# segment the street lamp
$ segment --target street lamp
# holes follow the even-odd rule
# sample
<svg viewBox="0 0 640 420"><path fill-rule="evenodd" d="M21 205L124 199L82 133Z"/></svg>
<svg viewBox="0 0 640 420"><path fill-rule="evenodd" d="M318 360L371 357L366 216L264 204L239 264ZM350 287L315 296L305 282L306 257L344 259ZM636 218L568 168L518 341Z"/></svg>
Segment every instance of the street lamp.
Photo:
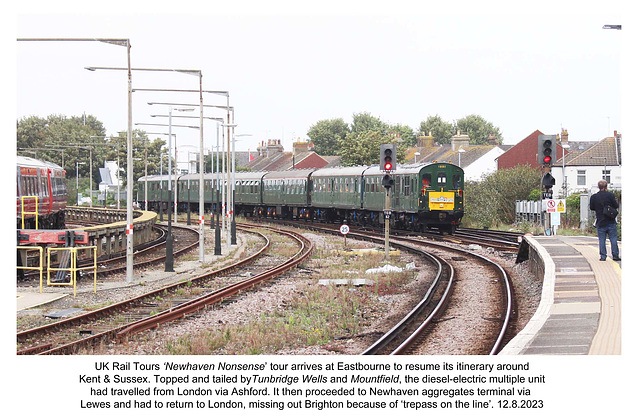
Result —
<svg viewBox="0 0 640 420"><path fill-rule="evenodd" d="M237 140L237 137L249 137L253 134L237 134L233 133L232 150L232 188L231 211L231 245L237 245L236 234L236 224L235 219L236 215L235 210L235 191L236 187L235 178L236 169L235 150L235 144Z"/></svg>
<svg viewBox="0 0 640 420"><path fill-rule="evenodd" d="M461 148L459 150L458 148L459 162L458 166L461 167L461 154L466 152L467 151Z"/></svg>
<svg viewBox="0 0 640 420"><path fill-rule="evenodd" d="M229 125L232 121L229 113L234 113L234 108L229 105L229 95L228 91L212 91L202 90L203 93L211 93L221 95L225 95L227 98L227 106L213 105L205 105L201 102L199 105L193 104L184 104L160 102L149 102L150 105L163 105L186 106L199 106L201 110L206 107L227 109L227 122ZM227 171L227 179L226 186L223 181L223 189L227 189L225 195L223 191L223 197L226 195L226 199L223 198L223 204L221 211L225 210L231 200L229 181L230 179L229 166L231 158L230 153L230 139L231 135L228 127L227 134L227 157L226 161ZM227 225L227 246L231 246L231 240L230 223L227 217L223 217L223 229L224 231L225 220ZM201 187L200 200L200 205L203 213L204 201L203 202L204 189L203 174L201 171L201 178L200 183ZM168 91L193 92L192 90L167 90ZM156 91L160 89L135 89L138 90ZM202 126L202 121L205 117L201 114L201 128ZM201 229L203 226L203 219L201 214ZM201 155L203 160L203 149L201 146ZM225 162L223 158L223 169L225 165ZM204 258L204 256L202 252L202 262ZM165 91L165 89L161 89L161 91Z"/></svg>
<svg viewBox="0 0 640 420"><path fill-rule="evenodd" d="M165 268L165 272L173 272L173 241L172 234L171 215L172 207L170 202L168 208L167 243L166 247ZM168 132L169 142L168 147L170 156L172 136L172 113L174 110L179 111L193 111L193 108L177 108L169 107L168 111L169 113L169 134ZM171 189L171 174L172 172L171 159L169 156L168 161L168 175L169 173L168 188L169 199L170 201ZM177 184L175 191L177 195ZM176 209L176 217L177 215L177 207ZM176 155L177 153L177 146L176 148ZM177 155L176 157L176 164L177 162ZM177 203L177 196L176 201Z"/></svg>
<svg viewBox="0 0 640 420"><path fill-rule="evenodd" d="M204 148L203 135L203 99L202 76L202 70L172 69L144 68L136 68L132 69L129 65L129 74L131 70L138 71L167 72L176 72L198 76L199 80L199 89L194 92L199 92L200 100L200 148L201 152L200 165L203 166L203 156L202 156ZM201 171L200 176L200 192L199 209L200 215L199 238L199 258L201 262L204 262L204 203L203 199L204 193L204 181L203 174ZM105 67L87 67L87 69L92 71L97 69L114 70L124 70L123 68ZM181 90L155 89L135 89L142 91L183 91ZM221 95L222 91L212 91ZM228 96L228 92L224 92Z"/></svg>
<svg viewBox="0 0 640 420"><path fill-rule="evenodd" d="M80 206L80 202L79 183L79 173L78 169L79 165L84 164L84 162L82 162L76 161L76 205Z"/></svg>

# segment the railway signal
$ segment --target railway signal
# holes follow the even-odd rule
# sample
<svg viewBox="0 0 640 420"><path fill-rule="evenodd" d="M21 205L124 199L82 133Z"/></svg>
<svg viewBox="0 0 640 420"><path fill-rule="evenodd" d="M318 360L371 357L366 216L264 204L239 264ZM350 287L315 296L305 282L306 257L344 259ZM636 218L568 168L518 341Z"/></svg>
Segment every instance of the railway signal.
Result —
<svg viewBox="0 0 640 420"><path fill-rule="evenodd" d="M538 135L538 163L547 166L549 166L556 162L556 145L557 135Z"/></svg>
<svg viewBox="0 0 640 420"><path fill-rule="evenodd" d="M382 179L382 183L383 187L387 189L391 188L394 184L394 180L392 179L391 175L387 174L385 175L384 175Z"/></svg>
<svg viewBox="0 0 640 420"><path fill-rule="evenodd" d="M396 144L382 144L380 147L380 169L387 172L391 171L396 170Z"/></svg>

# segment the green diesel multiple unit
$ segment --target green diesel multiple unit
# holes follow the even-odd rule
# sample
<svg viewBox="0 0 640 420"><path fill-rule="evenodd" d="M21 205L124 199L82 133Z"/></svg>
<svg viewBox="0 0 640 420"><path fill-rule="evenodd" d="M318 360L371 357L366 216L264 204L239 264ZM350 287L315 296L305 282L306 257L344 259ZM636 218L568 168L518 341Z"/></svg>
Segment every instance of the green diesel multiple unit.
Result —
<svg viewBox="0 0 640 420"><path fill-rule="evenodd" d="M292 219L321 220L332 222L366 225L379 225L384 223L386 190L382 185L382 177L386 174L376 166L362 166L358 167L311 169L271 172L239 172L235 174L235 211L237 215ZM464 212L464 173L461 167L448 163L401 165L390 174L394 184L389 190L391 211L390 220L393 227L421 231L431 228L453 232L459 224ZM178 210L184 210L190 205L195 212L199 199L199 174L178 176ZM167 207L167 177L151 176L147 178L149 207L155 209ZM218 209L222 198L218 199L218 187L224 177L214 174L206 174L204 189L205 210ZM144 177L139 182L139 197L144 197Z"/></svg>

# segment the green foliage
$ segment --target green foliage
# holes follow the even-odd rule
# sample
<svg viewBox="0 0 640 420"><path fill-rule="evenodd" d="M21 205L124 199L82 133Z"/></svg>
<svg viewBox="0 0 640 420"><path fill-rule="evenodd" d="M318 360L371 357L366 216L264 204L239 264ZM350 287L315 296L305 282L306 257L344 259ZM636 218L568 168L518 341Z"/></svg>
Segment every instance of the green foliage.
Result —
<svg viewBox="0 0 640 420"><path fill-rule="evenodd" d="M482 227L492 227L499 223L512 224L515 218L515 201L528 199L539 185L540 175L536 169L526 166L519 166L512 168L499 170L483 177L481 182L465 182L465 223L475 223Z"/></svg>
<svg viewBox="0 0 640 420"><path fill-rule="evenodd" d="M323 155L337 155L339 150L339 142L345 139L349 129L348 124L345 123L341 117L336 119L332 119L320 120L308 130L307 134L313 143L316 153Z"/></svg>
<svg viewBox="0 0 640 420"><path fill-rule="evenodd" d="M540 189L536 189L532 190L527 199L527 200L532 201L538 201L541 199L541 195L542 193Z"/></svg>
<svg viewBox="0 0 640 420"><path fill-rule="evenodd" d="M83 178L89 178L90 167L92 169L93 184L92 190L97 191L100 180L99 168L103 167L105 161L117 161L119 156L123 186L126 186L126 143L127 133L123 131L114 136L106 136L103 124L91 115L75 117L68 117L60 115L51 115L46 118L31 116L17 121L17 153L52 162L64 167L67 173L70 196L70 202L75 202L75 194L76 162L83 162L77 169L83 186ZM150 141L145 132L141 130L133 130L133 174L134 182L145 174L145 143L148 175L160 173L160 156L165 146L165 141L159 138ZM88 196L88 192L80 188L83 195ZM164 161L165 173L167 164L166 157ZM90 188L86 180L86 189ZM91 155L91 165L88 163Z"/></svg>
<svg viewBox="0 0 640 420"><path fill-rule="evenodd" d="M503 140L502 134L498 128L477 114L472 114L456 121L456 130L468 135L470 139L470 144L487 144L490 135L494 134L496 143L501 144Z"/></svg>
<svg viewBox="0 0 640 420"><path fill-rule="evenodd" d="M383 133L388 131L389 126L380 119L381 118L374 117L369 113L365 112L353 114L353 121L350 128L351 133L357 134L370 131L376 132Z"/></svg>
<svg viewBox="0 0 640 420"><path fill-rule="evenodd" d="M501 144L503 140L502 134L498 128L477 114L472 114L459 119L453 123L444 122L441 117L437 115L428 117L428 119L421 122L419 131L428 135L430 132L436 142L443 144L449 144L451 141L451 137L459 131L463 134L469 135L470 140L470 144L488 144L489 135L493 134L497 144Z"/></svg>
<svg viewBox="0 0 640 420"><path fill-rule="evenodd" d="M453 124L443 121L441 117L437 115L431 116L426 120L421 122L420 125L419 131L427 135L431 134L434 138L434 141L443 144L448 144L451 142L451 138L455 133L455 127Z"/></svg>
<svg viewBox="0 0 640 420"><path fill-rule="evenodd" d="M379 162L379 156L380 145L384 144L395 143L397 146L397 158L400 163L404 156L404 152L406 148L395 134L386 134L376 131L366 131L358 133L350 132L345 139L339 143L340 148L339 151L342 158L341 163L344 166L373 165Z"/></svg>

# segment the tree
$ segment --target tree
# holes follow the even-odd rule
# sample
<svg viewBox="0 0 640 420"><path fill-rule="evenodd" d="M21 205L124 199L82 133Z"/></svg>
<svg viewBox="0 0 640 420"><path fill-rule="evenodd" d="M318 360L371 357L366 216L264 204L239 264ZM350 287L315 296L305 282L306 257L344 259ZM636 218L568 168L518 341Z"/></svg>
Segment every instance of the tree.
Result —
<svg viewBox="0 0 640 420"><path fill-rule="evenodd" d="M389 133L401 138L401 143L404 148L415 147L417 138L414 131L411 127L406 125L396 124L396 125L389 127Z"/></svg>
<svg viewBox="0 0 640 420"><path fill-rule="evenodd" d="M456 121L455 130L468 135L470 139L470 144L487 144L490 135L494 135L497 144L501 144L503 140L502 134L498 128L477 114L472 114Z"/></svg>
<svg viewBox="0 0 640 420"><path fill-rule="evenodd" d="M443 144L447 144L451 143L451 138L455 133L455 127L453 124L443 121L441 117L437 115L426 118L428 119L421 122L419 131L427 135L431 134L434 138L434 141Z"/></svg>
<svg viewBox="0 0 640 420"><path fill-rule="evenodd" d="M380 145L384 144L395 143L397 146L397 158L399 163L402 162L406 148L395 134L384 134L378 131L366 131L358 133L352 132L347 135L345 139L340 142L340 148L341 162L342 166L374 165L379 162Z"/></svg>
<svg viewBox="0 0 640 420"><path fill-rule="evenodd" d="M538 169L527 166L516 166L515 168L501 169L488 175L484 176L478 194L486 196L492 196L497 219L504 223L513 223L515 220L515 206L517 200L527 200L532 191L540 186L540 173Z"/></svg>
<svg viewBox="0 0 640 420"><path fill-rule="evenodd" d="M63 166L67 173L69 178L75 178L77 161L86 163L78 167L78 171L81 177L88 177L90 168L89 161L90 154L88 149L74 146L87 146L91 141L93 136L105 137L105 130L103 124L91 115L68 117L61 115L51 115L46 118L32 116L21 119L17 123L17 153L36 157ZM99 172L98 168L102 161L99 154L94 150L92 154L92 161L94 185L92 189L96 189Z"/></svg>
<svg viewBox="0 0 640 420"><path fill-rule="evenodd" d="M349 131L348 125L344 122L342 118L319 120L315 125L310 128L307 134L313 143L316 152L320 155L337 155L339 148L339 142L345 139Z"/></svg>
<svg viewBox="0 0 640 420"><path fill-rule="evenodd" d="M374 117L369 113L365 112L360 113L353 113L353 121L350 128L351 132L356 134L371 131L382 133L387 132L389 128L388 124L384 123L380 118Z"/></svg>

